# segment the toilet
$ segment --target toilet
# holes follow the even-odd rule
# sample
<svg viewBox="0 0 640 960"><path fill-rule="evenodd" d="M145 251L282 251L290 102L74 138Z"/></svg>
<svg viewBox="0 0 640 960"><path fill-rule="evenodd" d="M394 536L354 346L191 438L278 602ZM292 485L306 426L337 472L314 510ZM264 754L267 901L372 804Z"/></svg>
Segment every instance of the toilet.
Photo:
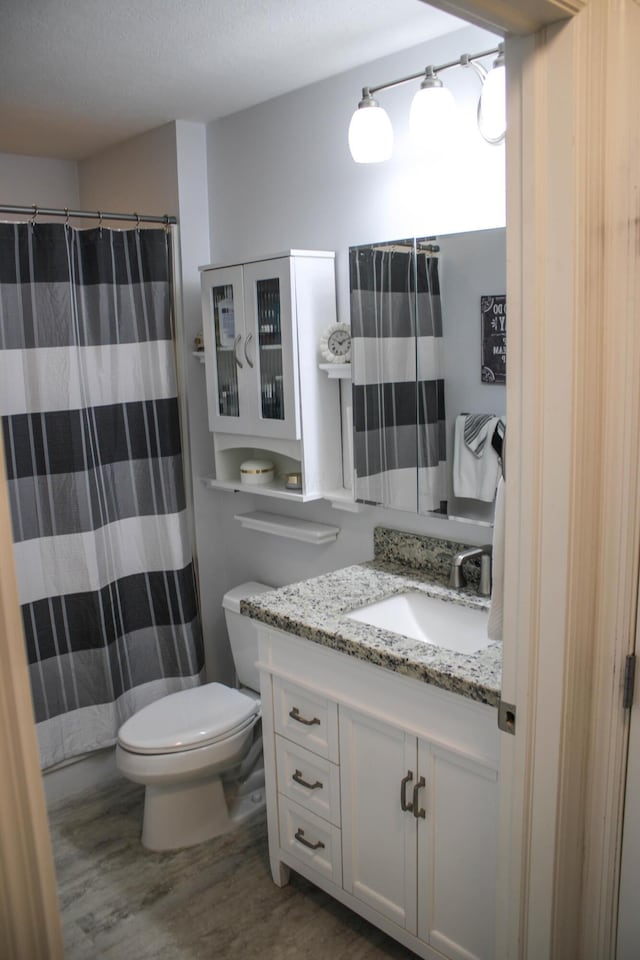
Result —
<svg viewBox="0 0 640 960"><path fill-rule="evenodd" d="M257 636L255 623L240 614L240 599L274 589L258 582L245 582L226 593L222 602L240 690L217 683L209 683L168 695L144 707L125 722L119 730L116 749L116 765L123 776L146 787L141 841L144 846L155 851L175 849L200 843L226 832L264 804L264 775L260 726L259 672L257 668Z"/></svg>

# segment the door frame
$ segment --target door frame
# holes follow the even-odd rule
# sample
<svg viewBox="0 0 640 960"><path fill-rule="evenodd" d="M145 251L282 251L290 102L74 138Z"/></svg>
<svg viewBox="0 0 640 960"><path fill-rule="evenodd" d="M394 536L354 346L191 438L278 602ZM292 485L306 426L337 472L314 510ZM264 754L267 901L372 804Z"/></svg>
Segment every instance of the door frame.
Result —
<svg viewBox="0 0 640 960"><path fill-rule="evenodd" d="M640 546L640 457L637 426L640 419L640 342L637 306L640 301L636 236L639 207L640 119L633 98L640 76L634 49L640 35L640 7L631 0L598 0L573 19L507 43L510 123L508 154L507 244L510 347L507 406L511 433L508 452L504 699L517 704L519 737L503 736L500 894L506 904L499 931L502 957L578 957L589 960L614 954L628 722L621 695L624 658L633 649Z"/></svg>
<svg viewBox="0 0 640 960"><path fill-rule="evenodd" d="M63 960L63 947L56 884L36 735L30 685L13 558L13 548L2 435L0 430L0 654L3 666L0 672L0 813L0 955L8 957L28 957L34 960Z"/></svg>

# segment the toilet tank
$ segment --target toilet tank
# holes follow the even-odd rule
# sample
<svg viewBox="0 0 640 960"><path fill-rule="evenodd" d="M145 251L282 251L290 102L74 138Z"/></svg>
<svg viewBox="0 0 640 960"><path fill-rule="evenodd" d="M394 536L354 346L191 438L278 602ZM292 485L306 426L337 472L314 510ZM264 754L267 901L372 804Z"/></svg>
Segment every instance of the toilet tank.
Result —
<svg viewBox="0 0 640 960"><path fill-rule="evenodd" d="M236 670L239 685L260 692L259 671L255 665L258 657L257 630L254 621L240 614L240 601L250 596L272 590L273 587L253 581L243 583L227 592L223 598L223 605L231 649Z"/></svg>

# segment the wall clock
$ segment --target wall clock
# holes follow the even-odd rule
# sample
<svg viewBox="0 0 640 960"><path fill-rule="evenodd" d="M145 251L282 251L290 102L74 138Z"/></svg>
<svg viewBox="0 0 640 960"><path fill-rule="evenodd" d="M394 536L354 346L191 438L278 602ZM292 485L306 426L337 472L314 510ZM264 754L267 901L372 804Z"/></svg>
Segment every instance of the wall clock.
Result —
<svg viewBox="0 0 640 960"><path fill-rule="evenodd" d="M351 328L346 324L342 323L338 323L330 326L323 334L320 341L320 351L324 360L330 363L348 363L351 359Z"/></svg>

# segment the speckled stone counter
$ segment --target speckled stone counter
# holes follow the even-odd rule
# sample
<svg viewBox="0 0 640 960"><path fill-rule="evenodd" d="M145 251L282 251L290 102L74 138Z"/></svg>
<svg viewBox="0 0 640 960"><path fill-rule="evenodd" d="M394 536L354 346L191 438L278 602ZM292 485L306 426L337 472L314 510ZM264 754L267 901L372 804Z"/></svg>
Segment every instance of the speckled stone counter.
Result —
<svg viewBox="0 0 640 960"><path fill-rule="evenodd" d="M263 623L318 643L344 653L478 701L497 707L500 694L502 645L492 641L487 648L474 654L464 654L434 646L350 619L346 615L357 608L409 590L418 590L445 601L488 610L489 600L478 596L472 587L465 591L452 590L443 582L442 571L449 568L445 562L414 567L385 558L391 555L398 556L398 550L389 551L376 542L376 559L358 564L249 598L241 601L241 613ZM451 551L437 546L449 542L411 536L414 548L416 539L429 540L440 559ZM453 544L453 552L465 545Z"/></svg>

